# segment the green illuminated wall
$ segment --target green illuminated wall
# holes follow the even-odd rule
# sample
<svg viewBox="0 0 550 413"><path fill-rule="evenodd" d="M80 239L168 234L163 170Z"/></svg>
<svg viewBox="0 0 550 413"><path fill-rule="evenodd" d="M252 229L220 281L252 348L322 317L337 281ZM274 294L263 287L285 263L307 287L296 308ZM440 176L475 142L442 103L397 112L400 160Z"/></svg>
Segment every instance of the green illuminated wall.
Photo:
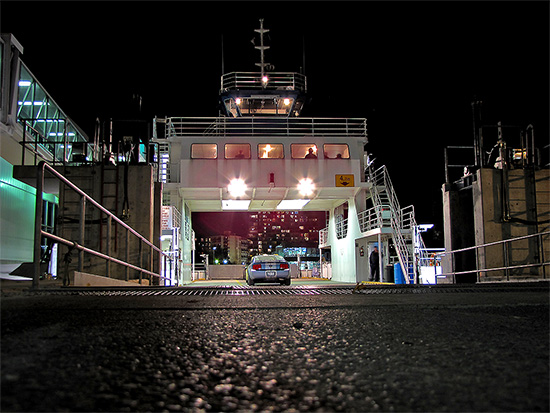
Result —
<svg viewBox="0 0 550 413"><path fill-rule="evenodd" d="M0 157L0 262L6 263L15 262L30 262L33 258L33 239L36 193L36 189L13 178L12 172L13 168L11 164ZM57 203L56 197L50 194L45 194L44 199Z"/></svg>

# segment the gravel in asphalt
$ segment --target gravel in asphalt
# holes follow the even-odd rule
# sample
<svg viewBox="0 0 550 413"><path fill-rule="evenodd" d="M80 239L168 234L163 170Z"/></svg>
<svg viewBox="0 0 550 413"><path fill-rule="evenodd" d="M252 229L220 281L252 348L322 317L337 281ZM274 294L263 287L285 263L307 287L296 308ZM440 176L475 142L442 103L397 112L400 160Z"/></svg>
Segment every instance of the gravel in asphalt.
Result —
<svg viewBox="0 0 550 413"><path fill-rule="evenodd" d="M548 293L544 291L519 293L439 294L386 296L378 295L254 297L250 296L190 297L45 296L7 297L2 300L1 351L1 411L345 411L549 411L549 332Z"/></svg>

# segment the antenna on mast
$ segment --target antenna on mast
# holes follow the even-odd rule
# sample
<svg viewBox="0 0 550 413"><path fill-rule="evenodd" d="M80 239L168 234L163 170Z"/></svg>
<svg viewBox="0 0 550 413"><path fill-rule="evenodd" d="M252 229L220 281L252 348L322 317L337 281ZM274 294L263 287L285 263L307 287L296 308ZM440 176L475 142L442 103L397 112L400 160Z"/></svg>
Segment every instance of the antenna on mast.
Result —
<svg viewBox="0 0 550 413"><path fill-rule="evenodd" d="M264 43L264 33L270 32L269 31L269 29L264 29L263 24L264 19L259 19L260 23L260 29L255 29L254 31L260 34L260 46L254 46L256 50L257 49L260 50L261 59L261 63L256 63L255 65L260 67L261 71L262 80L265 75L266 67L271 65L269 63L265 63L264 55L264 51L270 48L269 46L265 46Z"/></svg>

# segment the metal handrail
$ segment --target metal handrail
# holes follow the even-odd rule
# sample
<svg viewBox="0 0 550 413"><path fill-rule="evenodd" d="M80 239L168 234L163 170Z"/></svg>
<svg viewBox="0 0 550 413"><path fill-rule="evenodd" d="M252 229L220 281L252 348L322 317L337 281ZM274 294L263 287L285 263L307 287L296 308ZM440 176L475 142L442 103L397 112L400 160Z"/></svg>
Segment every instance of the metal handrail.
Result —
<svg viewBox="0 0 550 413"><path fill-rule="evenodd" d="M385 207L381 205L378 205L373 207L359 213L358 215L358 219L361 232L366 232L383 226L383 220L381 210Z"/></svg>
<svg viewBox="0 0 550 413"><path fill-rule="evenodd" d="M107 262L107 275L109 275L109 263L113 262L124 266L128 269L133 269L140 272L140 284L141 282L141 274L143 273L163 279L168 278L139 266L132 265L127 262L83 246L84 240L84 233L85 211L86 203L89 202L103 213L107 215L108 221L107 239L109 240L110 236L110 228L113 220L127 230L127 238L130 233L139 239L141 252L141 243L144 243L153 250L159 253L159 257L163 256L171 261L173 260L161 250L136 231L121 220L53 168L44 161L41 161L38 165L36 192L36 208L34 238L34 271L32 284L33 288L38 288L40 276L41 244L42 236L75 249L80 250L78 267L81 272L83 259L82 253L85 252L106 260ZM46 170L55 177L81 196L80 223L80 227L79 242L65 239L42 230L43 212L42 206L43 200L44 178ZM153 256L151 252L150 267L152 267ZM128 259L128 242L127 244L126 259Z"/></svg>
<svg viewBox="0 0 550 413"><path fill-rule="evenodd" d="M480 281L480 274L495 271L500 271L505 270L507 281L509 281L509 270L514 269L537 267L542 267L543 279L546 279L546 266L550 266L550 261L545 261L543 237L550 237L550 231L543 232L497 241L460 249L438 253L434 256L441 258L447 255L451 255L451 272L441 274L440 277L445 277L449 275L453 276L453 282L455 282L455 276L464 274L477 273L477 281ZM539 241L539 262L535 263L515 265L508 265L509 261L509 249L505 247L507 243L528 239L538 237ZM499 267L489 268L479 268L479 256L478 249L484 248L501 244L504 246L503 251L503 259L504 265ZM476 268L472 270L460 271L454 271L455 265L455 254L468 251L475 251L476 255Z"/></svg>
<svg viewBox="0 0 550 413"><path fill-rule="evenodd" d="M340 221L336 222L336 235L337 239L342 239L347 237L348 229L348 219L343 219Z"/></svg>
<svg viewBox="0 0 550 413"><path fill-rule="evenodd" d="M326 246L328 242L328 227L322 228L324 229L319 230L319 246Z"/></svg>
<svg viewBox="0 0 550 413"><path fill-rule="evenodd" d="M188 136L197 137L220 137L229 136L250 137L254 136L301 137L353 137L367 140L367 130L366 119L362 118L301 118L246 117L238 118L216 117L172 117L166 119L166 138L184 137Z"/></svg>
<svg viewBox="0 0 550 413"><path fill-rule="evenodd" d="M232 72L223 75L221 78L221 90L224 91L230 89L246 89L289 90L295 90L306 91L307 87L306 76L302 74L291 72L270 72L265 74L269 80L263 83L261 72Z"/></svg>

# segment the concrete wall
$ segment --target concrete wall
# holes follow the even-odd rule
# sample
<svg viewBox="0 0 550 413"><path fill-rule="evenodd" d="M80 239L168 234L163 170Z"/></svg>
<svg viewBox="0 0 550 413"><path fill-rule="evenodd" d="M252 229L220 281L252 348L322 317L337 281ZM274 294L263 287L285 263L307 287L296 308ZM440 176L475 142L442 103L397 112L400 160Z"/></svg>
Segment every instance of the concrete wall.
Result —
<svg viewBox="0 0 550 413"><path fill-rule="evenodd" d="M245 267L242 265L209 265L209 279L214 280L243 280L243 272Z"/></svg>
<svg viewBox="0 0 550 413"><path fill-rule="evenodd" d="M504 170L485 168L477 171L471 186L459 190L447 184L443 187L444 222L445 230L445 250L452 250L515 238L547 231L550 227L550 173L548 169L535 171L526 169ZM527 240L515 241L507 247L509 266L539 263L541 247L538 239L532 238ZM473 279L468 278L468 282L475 282L479 276L480 281L536 279L544 276L541 267L510 270L507 275L503 270L475 273ZM477 263L479 269L489 269L505 266L505 256L503 244L479 249ZM456 254L455 271L476 269L476 258L474 252ZM549 237L545 237L543 240L544 256L548 261L550 245ZM444 274L451 271L450 258L446 257L442 262Z"/></svg>
<svg viewBox="0 0 550 413"><path fill-rule="evenodd" d="M131 287L148 286L150 281L146 280L142 280L142 284L135 282L130 282L86 273L75 271L72 276L71 285L83 287L113 287L117 286L122 287Z"/></svg>
<svg viewBox="0 0 550 413"><path fill-rule="evenodd" d="M121 218L125 209L124 222L151 242L160 245L160 237L154 237L155 233L159 234L160 230L154 227L160 224L160 214L159 201L155 202L153 171L151 165L128 165L128 181L126 186L125 179L124 166L106 166L102 172L102 165L65 167L65 174L68 179L99 202L103 200L104 206ZM62 187L60 188L59 233L63 238L79 241L79 232L78 221L80 213L80 196L73 191ZM106 253L107 227L104 214L100 213L95 207L89 206L86 209L86 223L84 245L102 253ZM126 260L126 230L120 225L113 222L111 232L111 255L122 260ZM83 271L93 274L106 275L107 267L105 260L84 254ZM125 267L111 263L111 278L122 280L139 278L139 271L130 270L127 275ZM129 262L140 267L140 244L135 236L129 235ZM142 243L141 250L141 267L158 271L158 260L153 264L151 248ZM67 247L61 246L58 265L61 276L65 267L64 256L68 251ZM78 256L76 251L71 253L71 261L68 267L68 271L77 270ZM155 196L161 195L158 188ZM123 201L127 193L127 204Z"/></svg>
<svg viewBox="0 0 550 413"><path fill-rule="evenodd" d="M471 247L475 245L474 227L473 198L472 188L467 189L457 190L451 187L451 185L445 184L442 189L443 193L444 231L444 244L447 251ZM462 271L475 270L475 252L466 252L455 255L454 271ZM443 279L439 279L437 283L462 282L475 282L476 276L474 272L473 274L460 275L454 280L450 277ZM450 256L445 256L442 261L443 272L448 273L453 270Z"/></svg>
<svg viewBox="0 0 550 413"><path fill-rule="evenodd" d="M483 169L478 172L478 181L473 184L475 201L474 211L476 219L475 226L476 244L480 244L529 235L544 230L545 224L539 225L538 222L544 222L545 213L548 214L548 170L534 171L526 169L509 170L507 179L502 170L492 169ZM508 251L509 265L520 265L538 262L540 253L538 239L532 238L527 240L516 241L509 244ZM484 248L480 253L480 265L484 268L495 268L503 265L505 257L503 245ZM528 278L537 277L542 274L539 268L528 268L511 270L508 275L517 278ZM506 279L505 271L493 271L480 276L488 280L501 280ZM505 211L508 204L508 217ZM542 216L538 217L539 210Z"/></svg>

